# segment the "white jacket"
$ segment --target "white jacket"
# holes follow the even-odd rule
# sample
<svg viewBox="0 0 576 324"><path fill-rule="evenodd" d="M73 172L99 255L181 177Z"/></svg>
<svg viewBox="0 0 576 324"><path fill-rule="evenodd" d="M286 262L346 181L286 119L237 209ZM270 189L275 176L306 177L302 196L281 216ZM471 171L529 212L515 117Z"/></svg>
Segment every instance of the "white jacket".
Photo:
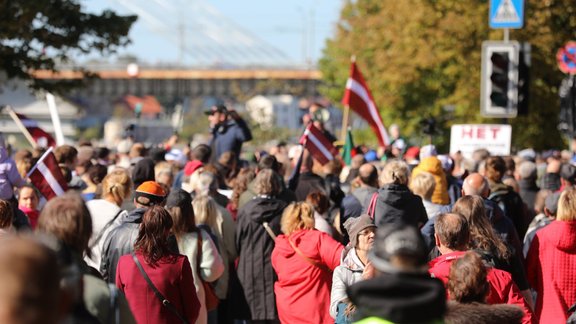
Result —
<svg viewBox="0 0 576 324"><path fill-rule="evenodd" d="M202 229L202 257L200 265L201 274L198 274L197 259L197 232L186 233L178 239L178 244L179 252L187 257L191 265L197 295L201 306L199 316L196 323L203 324L207 323L207 312L205 302L205 296L204 289L199 276L206 282L212 282L218 279L224 271L224 264L220 255L214 243L207 232Z"/></svg>
<svg viewBox="0 0 576 324"><path fill-rule="evenodd" d="M342 254L342 260L340 265L336 267L333 273L333 279L331 291L330 310L330 314L335 320L337 315L337 308L338 304L347 298L346 289L349 286L362 280L362 274L364 270L364 266L358 257L354 248L349 245L347 245Z"/></svg>

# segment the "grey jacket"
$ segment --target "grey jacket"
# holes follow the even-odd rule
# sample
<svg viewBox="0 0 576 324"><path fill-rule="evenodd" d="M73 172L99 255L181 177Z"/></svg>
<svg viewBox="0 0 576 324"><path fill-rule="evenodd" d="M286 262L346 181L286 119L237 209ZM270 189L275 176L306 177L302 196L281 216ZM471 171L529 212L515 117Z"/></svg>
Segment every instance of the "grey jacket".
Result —
<svg viewBox="0 0 576 324"><path fill-rule="evenodd" d="M349 245L343 250L341 264L334 269L333 276L333 280L331 292L330 309L330 314L335 320L337 315L337 308L339 303L344 301L347 297L346 288L351 285L362 280L362 274L364 270L364 266L356 254L355 249Z"/></svg>

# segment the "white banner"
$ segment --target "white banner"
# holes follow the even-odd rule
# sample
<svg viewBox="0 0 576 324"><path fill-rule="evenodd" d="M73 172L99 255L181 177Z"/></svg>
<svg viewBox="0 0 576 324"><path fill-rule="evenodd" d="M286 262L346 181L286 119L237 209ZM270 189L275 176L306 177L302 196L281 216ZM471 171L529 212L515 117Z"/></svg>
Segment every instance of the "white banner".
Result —
<svg viewBox="0 0 576 324"><path fill-rule="evenodd" d="M493 155L505 156L510 154L512 131L511 125L489 124L463 124L461 125L453 125L451 129L450 154L461 151L465 158L471 158L474 151L478 149L487 149Z"/></svg>

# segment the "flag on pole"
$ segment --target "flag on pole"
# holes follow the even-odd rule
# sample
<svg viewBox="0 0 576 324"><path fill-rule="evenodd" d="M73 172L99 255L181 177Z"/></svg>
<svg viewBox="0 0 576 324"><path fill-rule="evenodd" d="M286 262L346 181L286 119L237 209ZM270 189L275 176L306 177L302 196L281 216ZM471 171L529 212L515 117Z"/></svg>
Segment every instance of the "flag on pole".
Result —
<svg viewBox="0 0 576 324"><path fill-rule="evenodd" d="M342 158L346 165L350 165L353 157L356 155L356 151L354 145L352 136L351 129L352 128L348 127L344 147L343 145Z"/></svg>
<svg viewBox="0 0 576 324"><path fill-rule="evenodd" d="M67 189L67 184L59 167L51 146L42 156L28 174L28 177L32 183L42 194L47 200L49 200L57 196L64 194Z"/></svg>
<svg viewBox="0 0 576 324"><path fill-rule="evenodd" d="M337 149L333 145L322 132L311 123L309 123L304 133L300 139L300 143L311 153L313 157L317 160L323 165L334 159L334 155L337 154Z"/></svg>
<svg viewBox="0 0 576 324"><path fill-rule="evenodd" d="M350 72L350 76L347 81L346 85L346 89L342 103L349 106L354 111L367 121L377 136L379 144L384 147L390 145L390 140L387 132L383 124L382 119L373 99L370 91L360 71L357 67L355 62L352 62Z"/></svg>
<svg viewBox="0 0 576 324"><path fill-rule="evenodd" d="M16 117L18 118L28 131L36 143L41 147L52 147L56 146L56 142L52 136L41 128L39 127L37 121L33 120L22 114L15 113Z"/></svg>

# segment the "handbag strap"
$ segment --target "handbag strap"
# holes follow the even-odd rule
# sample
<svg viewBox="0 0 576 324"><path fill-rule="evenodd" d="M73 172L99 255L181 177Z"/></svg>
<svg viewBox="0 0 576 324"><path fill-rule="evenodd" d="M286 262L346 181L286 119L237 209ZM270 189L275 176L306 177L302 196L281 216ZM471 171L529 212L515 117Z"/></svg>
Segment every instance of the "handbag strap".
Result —
<svg viewBox="0 0 576 324"><path fill-rule="evenodd" d="M197 258L196 267L198 276L201 281L205 281L202 278L201 272L201 268L200 266L202 258L202 230L201 228L197 228L197 237L198 235L197 242Z"/></svg>
<svg viewBox="0 0 576 324"><path fill-rule="evenodd" d="M90 249L94 248L102 238L105 232L114 222L117 218L124 210L120 209L112 219L108 221L100 231L96 237L89 246Z"/></svg>
<svg viewBox="0 0 576 324"><path fill-rule="evenodd" d="M294 244L290 238L291 237L287 237L287 239L289 243L296 253L309 263L325 271L330 272L332 271L325 265L317 261L312 259L307 256Z"/></svg>
<svg viewBox="0 0 576 324"><path fill-rule="evenodd" d="M164 297L152 282L151 280L143 268L136 255L133 251L132 253L132 257L140 272L141 273L151 289L152 289L157 298L161 301L162 305L169 309L172 312L184 323L188 324L188 322L180 313L174 306L171 302Z"/></svg>
<svg viewBox="0 0 576 324"><path fill-rule="evenodd" d="M372 196L367 210L367 214L369 215L372 220L374 220L376 207L376 204L378 196L378 192L375 192Z"/></svg>
<svg viewBox="0 0 576 324"><path fill-rule="evenodd" d="M263 222L262 224L269 236L275 241L277 237L276 235L271 228L268 223L269 222Z"/></svg>

